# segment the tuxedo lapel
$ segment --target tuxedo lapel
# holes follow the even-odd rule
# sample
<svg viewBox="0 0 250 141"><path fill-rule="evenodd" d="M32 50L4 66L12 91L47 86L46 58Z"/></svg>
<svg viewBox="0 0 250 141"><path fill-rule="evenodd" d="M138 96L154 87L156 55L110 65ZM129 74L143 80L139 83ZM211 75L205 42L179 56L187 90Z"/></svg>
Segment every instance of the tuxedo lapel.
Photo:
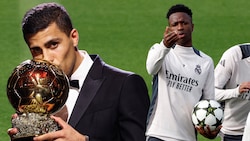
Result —
<svg viewBox="0 0 250 141"><path fill-rule="evenodd" d="M79 96L77 100L74 108L70 118L69 120L69 124L73 127L75 127L86 110L100 87L104 80L104 79L102 76L102 71L103 63L101 59L97 56L90 56L93 57L97 57L94 59L94 62L85 80L80 92Z"/></svg>

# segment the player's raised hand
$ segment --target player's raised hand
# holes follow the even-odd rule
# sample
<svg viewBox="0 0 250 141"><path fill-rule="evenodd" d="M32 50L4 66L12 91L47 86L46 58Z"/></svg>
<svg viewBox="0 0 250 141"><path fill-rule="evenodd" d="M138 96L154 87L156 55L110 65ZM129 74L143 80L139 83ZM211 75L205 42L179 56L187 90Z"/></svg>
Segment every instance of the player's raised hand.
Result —
<svg viewBox="0 0 250 141"><path fill-rule="evenodd" d="M177 41L178 40L178 36L176 32L178 31L171 31L171 28L167 26L164 33L163 40L164 45L169 48L173 46Z"/></svg>

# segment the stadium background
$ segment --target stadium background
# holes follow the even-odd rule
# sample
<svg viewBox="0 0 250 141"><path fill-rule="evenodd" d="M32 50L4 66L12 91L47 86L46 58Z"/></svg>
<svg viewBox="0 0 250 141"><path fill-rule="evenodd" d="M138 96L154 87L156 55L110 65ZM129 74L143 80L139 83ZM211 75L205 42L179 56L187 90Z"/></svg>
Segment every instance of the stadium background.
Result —
<svg viewBox="0 0 250 141"><path fill-rule="evenodd" d="M220 57L225 50L232 45L249 41L250 10L249 12L250 1L246 0L225 0L217 1L213 0L201 1L195 0L191 1L181 0L90 0L57 0L56 2L64 5L70 14L75 28L77 28L80 34L79 48L87 50L89 54L93 53L98 54L103 58L105 62L123 69L133 71L143 76L147 84L150 95L151 93L151 76L148 75L145 68L145 62L148 50L152 44L161 40L167 22L165 18L166 12L171 5L179 3L184 3L192 9L193 13L193 21L195 25L193 35L193 43L196 48L201 50L209 55L213 58L215 65L217 64ZM6 93L6 88L7 80L13 69L21 62L31 58L30 54L23 40L21 30L21 21L24 14L28 9L37 4L44 2L53 2L50 0L2 0L0 3L0 64L0 141L8 141L10 137L5 133L10 126L10 120L11 114L15 112L7 100ZM199 141L206 141L208 140L199 135ZM217 137L216 141L220 141Z"/></svg>

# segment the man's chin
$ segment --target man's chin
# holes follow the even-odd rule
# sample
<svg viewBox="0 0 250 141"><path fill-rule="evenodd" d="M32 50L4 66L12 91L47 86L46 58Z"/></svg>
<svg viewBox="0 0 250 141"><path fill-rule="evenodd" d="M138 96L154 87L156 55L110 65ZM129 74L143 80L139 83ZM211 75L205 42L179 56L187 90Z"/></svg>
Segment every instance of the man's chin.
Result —
<svg viewBox="0 0 250 141"><path fill-rule="evenodd" d="M185 40L179 39L176 43L176 44L187 47L191 47L193 45L189 45L189 43Z"/></svg>

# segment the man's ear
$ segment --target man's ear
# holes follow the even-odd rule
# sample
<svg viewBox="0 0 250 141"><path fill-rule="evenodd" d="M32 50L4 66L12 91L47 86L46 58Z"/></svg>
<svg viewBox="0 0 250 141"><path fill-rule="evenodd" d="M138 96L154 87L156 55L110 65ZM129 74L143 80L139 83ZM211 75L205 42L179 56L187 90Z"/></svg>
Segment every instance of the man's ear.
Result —
<svg viewBox="0 0 250 141"><path fill-rule="evenodd" d="M72 39L73 45L73 46L77 47L75 46L78 46L79 37L79 33L78 32L76 29L72 29L71 33L70 34L70 38Z"/></svg>

